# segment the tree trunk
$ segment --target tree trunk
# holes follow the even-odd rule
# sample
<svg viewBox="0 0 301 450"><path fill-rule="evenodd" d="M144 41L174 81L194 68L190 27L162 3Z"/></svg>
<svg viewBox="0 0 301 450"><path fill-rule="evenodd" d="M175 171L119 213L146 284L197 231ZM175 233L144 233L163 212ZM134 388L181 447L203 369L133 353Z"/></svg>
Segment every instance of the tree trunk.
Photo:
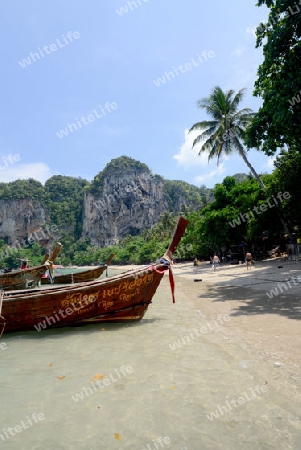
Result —
<svg viewBox="0 0 301 450"><path fill-rule="evenodd" d="M241 152L240 154L246 164L249 168L252 173L257 181L258 181L259 184L265 191L266 187L260 177L257 173L256 171L248 160L245 154L245 152Z"/></svg>
<svg viewBox="0 0 301 450"><path fill-rule="evenodd" d="M244 161L249 168L256 179L264 191L266 191L266 187L257 173L251 164L248 160L244 152L240 153ZM286 232L291 240L293 241L293 237L291 232L287 224L284 219L281 211L278 207L278 205L274 205L276 206L276 212L281 223Z"/></svg>

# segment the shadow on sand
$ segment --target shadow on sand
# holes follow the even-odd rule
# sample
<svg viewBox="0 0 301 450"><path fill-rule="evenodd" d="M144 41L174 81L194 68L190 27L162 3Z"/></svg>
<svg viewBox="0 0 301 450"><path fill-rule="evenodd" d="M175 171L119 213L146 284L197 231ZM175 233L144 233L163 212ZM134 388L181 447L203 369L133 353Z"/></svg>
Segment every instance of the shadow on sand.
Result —
<svg viewBox="0 0 301 450"><path fill-rule="evenodd" d="M301 314L300 295L290 293L289 290L282 293L269 299L265 291L256 290L239 286L219 286L217 287L211 286L210 291L204 292L199 298L212 298L214 303L215 302L237 301L245 303L232 311L230 315L235 316L265 314L276 314L290 318L300 320L301 318Z"/></svg>

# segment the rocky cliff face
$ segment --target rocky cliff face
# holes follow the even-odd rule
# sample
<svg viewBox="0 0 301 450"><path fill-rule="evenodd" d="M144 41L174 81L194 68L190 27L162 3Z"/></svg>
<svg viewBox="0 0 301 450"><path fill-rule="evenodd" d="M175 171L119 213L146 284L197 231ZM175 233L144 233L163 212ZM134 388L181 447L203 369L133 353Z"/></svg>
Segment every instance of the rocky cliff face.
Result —
<svg viewBox="0 0 301 450"><path fill-rule="evenodd" d="M81 179L59 175L51 177L44 185L34 180L17 180L8 184L0 183L0 238L4 238L10 246L33 236L34 241L45 247L52 245L55 240L66 240L69 244L77 241L81 238L89 238L92 244L98 246L106 246L117 243L128 235L136 235L156 225L163 213L168 211L178 213L184 209L197 210L203 206L203 192L196 187L181 181L165 180L158 175L153 175L148 167L144 164L126 156L122 156L111 161L91 182Z"/></svg>
<svg viewBox="0 0 301 450"><path fill-rule="evenodd" d="M102 190L101 195L94 194L90 192L85 194L84 203L83 226L83 237L90 237L92 245L103 246L111 245L118 242L128 235L136 235L146 229L149 229L157 223L161 214L169 209L163 191L163 182L160 177L152 175L149 170L138 170L134 167L125 167L121 170L117 170L116 169L104 174L102 181Z"/></svg>
<svg viewBox="0 0 301 450"><path fill-rule="evenodd" d="M16 243L16 241L20 241L31 236L36 236L36 241L38 238L44 238L43 234L41 234L41 230L46 221L46 217L45 210L40 203L34 205L30 199L15 200L13 199L8 199L4 200L0 200L0 238L4 238L10 246Z"/></svg>

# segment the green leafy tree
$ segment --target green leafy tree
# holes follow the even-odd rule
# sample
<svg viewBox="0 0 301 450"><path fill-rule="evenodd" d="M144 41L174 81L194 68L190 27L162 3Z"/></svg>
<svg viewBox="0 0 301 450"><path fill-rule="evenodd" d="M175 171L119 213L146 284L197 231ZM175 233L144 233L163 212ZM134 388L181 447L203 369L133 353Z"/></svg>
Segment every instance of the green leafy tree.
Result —
<svg viewBox="0 0 301 450"><path fill-rule="evenodd" d="M19 200L29 198L33 201L42 201L44 198L44 189L43 185L39 182L31 178L27 180L18 180L8 183L0 183L0 199L10 199Z"/></svg>
<svg viewBox="0 0 301 450"><path fill-rule="evenodd" d="M55 175L46 181L45 186L45 204L50 213L51 221L57 225L61 235L64 236L64 233L71 234L75 240L80 238L82 230L82 222L83 202L84 192L85 188L88 184L87 180L67 176Z"/></svg>
<svg viewBox="0 0 301 450"><path fill-rule="evenodd" d="M232 90L224 91L218 86L216 86L209 97L198 100L197 106L205 111L213 120L206 120L196 123L190 128L189 132L196 131L201 131L194 141L192 147L201 144L199 153L208 152L208 160L216 157L218 161L223 153L229 155L235 151L240 155L262 188L266 188L261 179L247 158L247 153L243 145L244 137L245 139L246 128L252 119L254 114L250 108L238 109L244 94L244 88L236 93Z"/></svg>
<svg viewBox="0 0 301 450"><path fill-rule="evenodd" d="M270 195L277 196L277 193L282 192L280 193L288 192L289 198L282 202L281 205L285 219L290 223L291 227L295 231L301 231L301 185L299 181L301 178L301 153L292 149L289 151L282 151L274 163L275 169L273 173L272 182L269 188Z"/></svg>
<svg viewBox="0 0 301 450"><path fill-rule="evenodd" d="M204 98L198 101L198 107L206 110L207 114L211 116L213 120L199 122L193 125L189 131L199 130L202 131L196 138L193 143L193 147L202 142L199 154L205 151L209 153L208 160L212 159L213 157L217 157L218 161L222 153L229 154L236 150L247 165L263 190L267 188L247 158L247 153L243 145L246 135L246 130L255 114L248 108L238 110L239 105L243 98L244 88L236 93L232 89L225 92L217 85L213 90L209 98ZM291 232L282 215L281 210L277 208L276 210L278 217L287 233L291 236Z"/></svg>
<svg viewBox="0 0 301 450"><path fill-rule="evenodd" d="M257 38L256 47L263 46L264 61L258 68L258 77L255 83L254 95L263 98L263 104L254 117L252 123L247 132L247 143L249 147L260 147L268 155L273 155L280 146L296 147L300 152L301 146L301 132L300 128L301 118L301 101L300 97L301 79L301 16L300 9L295 0L259 0L257 6L266 5L270 10L267 22L259 25L256 32Z"/></svg>
<svg viewBox="0 0 301 450"><path fill-rule="evenodd" d="M197 210L203 207L207 199L209 200L211 195L212 191L204 186L199 188L183 181L177 180L166 180L162 178L164 192L164 196L167 201L168 206L169 210L174 212L179 210L188 212L189 211ZM185 200L185 204L181 203L181 199L183 203Z"/></svg>

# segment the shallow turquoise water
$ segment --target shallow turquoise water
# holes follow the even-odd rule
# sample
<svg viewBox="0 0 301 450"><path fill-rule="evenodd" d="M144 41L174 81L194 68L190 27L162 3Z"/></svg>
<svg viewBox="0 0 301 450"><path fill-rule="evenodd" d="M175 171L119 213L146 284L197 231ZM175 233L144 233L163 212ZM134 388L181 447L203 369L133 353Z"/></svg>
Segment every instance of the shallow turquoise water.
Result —
<svg viewBox="0 0 301 450"><path fill-rule="evenodd" d="M172 449L178 450L227 449L301 449L300 398L296 393L296 386L276 369L272 371L270 367L246 348L234 342L228 344L223 334L217 329L183 343L174 351L174 342L193 332L195 327L206 326L206 321L197 313L201 308L202 299L189 289L189 282L177 280L177 305L172 305L168 283L165 277L144 319L140 323L90 325L85 327L15 333L2 336L1 343L7 343L7 349L0 350L1 398L0 418L3 440L0 436L0 448L19 450L61 449L66 450L143 450ZM256 386L269 386L267 391L230 410L230 402L251 393ZM7 438L4 432L23 423L28 424L34 412L46 417ZM212 420L207 417L215 410L219 416ZM162 445L162 438L168 438L171 443Z"/></svg>

